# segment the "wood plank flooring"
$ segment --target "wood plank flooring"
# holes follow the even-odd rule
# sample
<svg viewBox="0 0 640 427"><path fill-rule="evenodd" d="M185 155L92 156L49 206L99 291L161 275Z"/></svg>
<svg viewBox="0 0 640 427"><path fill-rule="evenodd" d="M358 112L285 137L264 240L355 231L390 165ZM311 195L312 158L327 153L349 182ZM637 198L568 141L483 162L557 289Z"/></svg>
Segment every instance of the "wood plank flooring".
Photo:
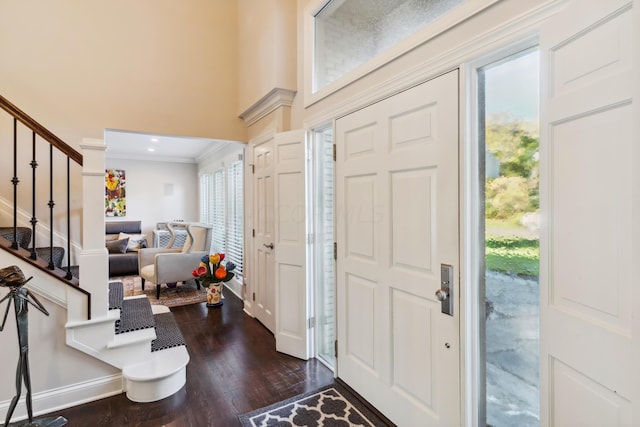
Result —
<svg viewBox="0 0 640 427"><path fill-rule="evenodd" d="M129 401L123 394L49 414L65 416L70 427L98 426L175 427L215 427L240 426L236 416L333 382L333 372L314 359L307 362L276 352L274 337L265 327L242 311L242 301L227 291L223 307L208 309L204 303L171 308L176 320L184 336L191 358L187 371L186 386L175 395L157 402L141 404Z"/></svg>

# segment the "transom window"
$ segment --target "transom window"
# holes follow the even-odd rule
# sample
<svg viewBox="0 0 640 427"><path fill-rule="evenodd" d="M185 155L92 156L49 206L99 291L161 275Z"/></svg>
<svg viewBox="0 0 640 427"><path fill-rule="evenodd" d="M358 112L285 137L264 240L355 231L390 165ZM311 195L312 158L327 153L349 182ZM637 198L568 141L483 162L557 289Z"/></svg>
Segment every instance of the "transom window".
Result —
<svg viewBox="0 0 640 427"><path fill-rule="evenodd" d="M458 5L465 2L462 0L329 0L314 16L314 61L313 92L316 92L422 28Z"/></svg>

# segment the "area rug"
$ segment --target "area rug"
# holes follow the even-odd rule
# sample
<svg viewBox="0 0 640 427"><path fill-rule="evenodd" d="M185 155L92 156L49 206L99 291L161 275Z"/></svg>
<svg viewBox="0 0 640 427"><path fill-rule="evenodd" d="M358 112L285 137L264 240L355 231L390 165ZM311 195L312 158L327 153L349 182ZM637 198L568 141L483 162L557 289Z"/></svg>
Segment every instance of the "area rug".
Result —
<svg viewBox="0 0 640 427"><path fill-rule="evenodd" d="M364 426L368 427L389 426L370 410L358 399L344 387L337 383L333 383L318 390L302 394L278 403L239 416L239 421L243 427L257 427L276 426L280 427L293 426Z"/></svg>
<svg viewBox="0 0 640 427"><path fill-rule="evenodd" d="M140 276L127 276L123 277L114 277L109 280L115 280L122 281L124 290L124 297L139 295L146 295L152 305L164 305L168 307L172 307L197 303L206 302L206 297L207 289L202 287L198 290L193 279L186 282L179 282L175 288L169 288L165 285L161 285L160 300L156 299L156 285L148 282L144 285L146 290L142 291L141 280Z"/></svg>

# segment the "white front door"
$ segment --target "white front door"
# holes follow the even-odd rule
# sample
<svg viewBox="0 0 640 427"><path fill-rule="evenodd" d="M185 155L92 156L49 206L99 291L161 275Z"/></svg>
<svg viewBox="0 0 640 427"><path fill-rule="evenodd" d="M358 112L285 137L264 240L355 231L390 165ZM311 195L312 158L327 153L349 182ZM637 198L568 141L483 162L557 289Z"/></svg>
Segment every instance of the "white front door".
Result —
<svg viewBox="0 0 640 427"><path fill-rule="evenodd" d="M306 227L305 178L306 145L304 131L299 130L275 134L275 203L276 211L275 234L275 266L276 324L275 328L276 350L305 360L309 358L311 349L309 335L309 308L306 263L307 251Z"/></svg>
<svg viewBox="0 0 640 427"><path fill-rule="evenodd" d="M336 125L337 160L336 165L337 285L338 352L337 375L399 426L453 426L460 425L459 265L458 71L456 70L337 120ZM441 267L444 263L453 267L453 316L443 314L435 293L441 288Z"/></svg>
<svg viewBox="0 0 640 427"><path fill-rule="evenodd" d="M256 274L253 279L254 299L254 316L272 332L275 332L275 295L274 246L275 239L274 226L274 135L269 135L255 141L253 149L253 197L255 234L254 243L254 266Z"/></svg>
<svg viewBox="0 0 640 427"><path fill-rule="evenodd" d="M633 373L638 362L634 358L633 309L638 279L633 280L632 237L632 203L634 191L632 154L639 141L632 138L633 108L631 96L634 77L632 70L632 48L634 19L630 1L581 0L573 2L546 23L541 32L542 91L541 178L541 210L543 219L541 237L541 347L540 352L541 426L625 426L638 425L637 413L632 420L632 403L637 396Z"/></svg>

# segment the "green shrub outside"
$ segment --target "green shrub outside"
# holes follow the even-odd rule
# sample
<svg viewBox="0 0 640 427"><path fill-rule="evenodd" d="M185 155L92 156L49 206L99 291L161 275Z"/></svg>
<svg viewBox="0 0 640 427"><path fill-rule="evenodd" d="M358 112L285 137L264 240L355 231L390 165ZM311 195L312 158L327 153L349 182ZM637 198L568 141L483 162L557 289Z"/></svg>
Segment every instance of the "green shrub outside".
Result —
<svg viewBox="0 0 640 427"><path fill-rule="evenodd" d="M486 225L493 223L503 229L508 228L521 229L520 220L525 213L536 212L539 208L539 194L538 190L539 178L539 144L537 124L523 122L505 115L489 117L486 126L485 141L487 149L499 163L499 177L487 178L485 189L485 213ZM486 241L485 267L488 270L528 277L539 277L539 240L513 236L508 237L488 235Z"/></svg>

